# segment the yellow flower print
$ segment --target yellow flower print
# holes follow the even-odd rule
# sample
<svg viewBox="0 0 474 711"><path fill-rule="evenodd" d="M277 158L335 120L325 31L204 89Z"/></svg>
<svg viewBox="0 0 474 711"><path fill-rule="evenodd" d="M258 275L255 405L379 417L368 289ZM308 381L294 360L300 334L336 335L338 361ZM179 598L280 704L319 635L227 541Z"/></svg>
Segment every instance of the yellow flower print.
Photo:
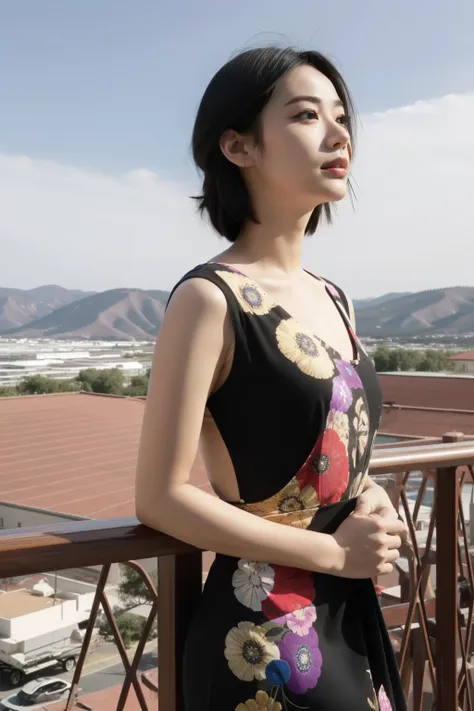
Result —
<svg viewBox="0 0 474 711"><path fill-rule="evenodd" d="M311 522L316 510L320 504L316 491L312 486L308 485L300 488L297 479L293 478L285 487L275 494L262 502L245 504L242 508L249 512L262 517L268 518L274 521L302 528L307 528Z"/></svg>
<svg viewBox="0 0 474 711"><path fill-rule="evenodd" d="M230 669L236 677L243 681L261 680L265 679L265 669L268 663L275 659L280 659L279 649L275 643L268 640L263 629L249 621L242 621L227 634L225 642L225 655Z"/></svg>
<svg viewBox="0 0 474 711"><path fill-rule="evenodd" d="M361 396L357 401L355 407L355 414L353 422L356 436L356 444L352 451L352 455L353 465L356 466L357 459L361 459L365 453L369 435L369 419L367 410L363 399Z"/></svg>
<svg viewBox="0 0 474 711"><path fill-rule="evenodd" d="M304 373L315 378L322 379L328 379L332 377L334 373L334 365L326 350L317 338L303 331L295 319L291 318L281 321L276 330L276 336L278 347L281 352L286 358L294 363Z"/></svg>
<svg viewBox="0 0 474 711"><path fill-rule="evenodd" d="M315 489L310 486L306 486L301 490L296 480L292 480L278 495L278 509L280 513L289 513L317 508L319 502Z"/></svg>
<svg viewBox="0 0 474 711"><path fill-rule="evenodd" d="M327 424L327 429L332 429L337 433L341 441L347 448L349 441L349 419L346 413L335 410L331 410L328 417Z"/></svg>
<svg viewBox="0 0 474 711"><path fill-rule="evenodd" d="M271 300L254 282L243 275L232 272L217 270L215 273L227 283L237 298L242 308L245 312L254 314L259 316L267 314L275 306Z"/></svg>
<svg viewBox="0 0 474 711"><path fill-rule="evenodd" d="M282 711L281 703L275 700L271 699L265 691L259 690L256 694L255 699L249 699L247 702L238 704L235 711Z"/></svg>

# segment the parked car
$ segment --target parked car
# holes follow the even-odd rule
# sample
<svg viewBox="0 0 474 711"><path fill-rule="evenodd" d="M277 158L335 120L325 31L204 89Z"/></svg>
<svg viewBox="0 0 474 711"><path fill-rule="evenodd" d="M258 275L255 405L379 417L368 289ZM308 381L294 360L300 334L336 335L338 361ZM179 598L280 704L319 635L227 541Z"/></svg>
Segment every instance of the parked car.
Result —
<svg viewBox="0 0 474 711"><path fill-rule="evenodd" d="M67 698L71 687L71 683L65 680L52 677L45 677L30 682L23 686L19 691L0 702L0 711L23 711L27 708L31 711L38 708L42 708L47 703L60 700Z"/></svg>

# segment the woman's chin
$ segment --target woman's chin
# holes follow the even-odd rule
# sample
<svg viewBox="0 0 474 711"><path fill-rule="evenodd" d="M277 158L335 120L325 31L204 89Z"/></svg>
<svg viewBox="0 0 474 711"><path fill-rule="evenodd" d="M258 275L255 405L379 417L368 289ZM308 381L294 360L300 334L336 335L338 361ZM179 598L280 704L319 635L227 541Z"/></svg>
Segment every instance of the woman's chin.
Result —
<svg viewBox="0 0 474 711"><path fill-rule="evenodd" d="M330 186L325 185L323 190L321 191L324 195L324 202L335 202L339 201L343 199L347 196L348 190L347 180L339 180L338 182L334 181Z"/></svg>

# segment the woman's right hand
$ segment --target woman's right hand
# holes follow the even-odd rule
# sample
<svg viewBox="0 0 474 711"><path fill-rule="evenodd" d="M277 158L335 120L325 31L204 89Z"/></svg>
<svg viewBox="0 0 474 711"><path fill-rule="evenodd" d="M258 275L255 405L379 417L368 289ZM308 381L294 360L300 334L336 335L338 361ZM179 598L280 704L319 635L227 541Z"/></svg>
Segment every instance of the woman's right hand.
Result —
<svg viewBox="0 0 474 711"><path fill-rule="evenodd" d="M402 543L401 537L406 531L405 523L394 516L385 516L352 514L342 523L333 535L338 547L338 563L335 574L341 577L352 578L368 578L389 573L393 570L393 564L399 557L399 549Z"/></svg>

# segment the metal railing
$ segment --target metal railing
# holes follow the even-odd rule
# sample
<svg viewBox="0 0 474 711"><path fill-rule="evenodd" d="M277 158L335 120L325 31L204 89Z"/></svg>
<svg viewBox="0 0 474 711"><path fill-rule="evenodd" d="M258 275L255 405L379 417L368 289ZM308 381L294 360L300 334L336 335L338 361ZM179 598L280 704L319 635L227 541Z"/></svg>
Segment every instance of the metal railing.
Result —
<svg viewBox="0 0 474 711"><path fill-rule="evenodd" d="M474 443L456 434L446 436L438 443L375 448L371 464L371 475L386 486L394 504L408 523L410 546L398 569L398 598L382 590L380 597L383 613L397 652L404 689L413 711L435 707L439 711L474 710L474 695L470 680L470 658L474 612L474 577L469 538L461 493L465 484L471 486L474 463ZM79 679L101 605L108 621L125 669L125 677L116 709L123 710L131 688L135 690L141 711L150 711L137 672L146 641L156 616L158 620L158 691L160 711L183 711L181 684L184 640L202 590L202 554L195 548L138 524L135 518L70 522L58 525L0 531L0 575L5 578L85 566L103 566L75 674L67 708L72 709L76 699ZM149 591L152 604L142 637L130 662L105 591L110 566L115 563L126 563L140 572ZM145 571L134 560L154 557L158 560L159 594Z"/></svg>

